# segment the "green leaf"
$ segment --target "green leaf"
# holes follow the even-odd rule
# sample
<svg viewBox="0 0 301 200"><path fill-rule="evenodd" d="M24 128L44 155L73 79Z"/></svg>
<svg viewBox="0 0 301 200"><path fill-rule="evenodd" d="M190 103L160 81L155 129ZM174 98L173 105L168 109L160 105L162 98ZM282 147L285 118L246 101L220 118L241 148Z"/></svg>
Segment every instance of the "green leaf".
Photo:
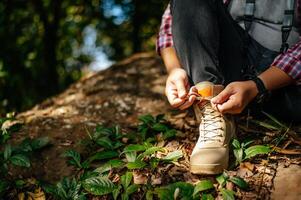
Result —
<svg viewBox="0 0 301 200"><path fill-rule="evenodd" d="M32 143L30 144L33 150L37 150L42 148L48 145L49 143L49 138L47 137L44 137L40 138L34 139L30 142Z"/></svg>
<svg viewBox="0 0 301 200"><path fill-rule="evenodd" d="M25 167L29 168L30 166L30 161L28 157L22 154L16 154L18 155L14 155L9 158L10 162L14 165L18 166Z"/></svg>
<svg viewBox="0 0 301 200"><path fill-rule="evenodd" d="M168 126L164 125L166 124L159 123L157 123L153 125L152 128L154 130L160 132L166 132L164 131L168 130Z"/></svg>
<svg viewBox="0 0 301 200"><path fill-rule="evenodd" d="M266 154L270 153L271 150L270 147L262 145L254 145L256 146L252 146L246 149L245 151L246 157L245 157L246 159L251 158L257 155L262 154Z"/></svg>
<svg viewBox="0 0 301 200"><path fill-rule="evenodd" d="M193 199L192 195L193 195L194 190L194 186L192 184L183 182L175 182L177 183L170 184L170 185L158 188L155 188L154 194L157 194L160 200L173 200L175 191L177 188L179 191L179 195L178 199ZM181 197L183 198L180 198Z"/></svg>
<svg viewBox="0 0 301 200"><path fill-rule="evenodd" d="M22 143L18 146L18 150L19 150L23 152L32 152L33 150L31 146L31 140L28 138L27 138L23 140Z"/></svg>
<svg viewBox="0 0 301 200"><path fill-rule="evenodd" d="M196 185L194 189L193 196L195 196L200 192L201 192L214 188L214 186L212 182L213 181L208 180L204 180L202 181L201 181Z"/></svg>
<svg viewBox="0 0 301 200"><path fill-rule="evenodd" d="M8 160L9 158L12 154L12 148L10 144L8 144L5 146L4 153L4 160Z"/></svg>
<svg viewBox="0 0 301 200"><path fill-rule="evenodd" d="M18 189L21 189L23 186L24 188L24 186L26 183L26 181L19 179L21 180L17 180L16 179L15 184Z"/></svg>
<svg viewBox="0 0 301 200"><path fill-rule="evenodd" d="M240 149L241 147L240 143L237 139L233 139L232 144L232 146L236 149Z"/></svg>
<svg viewBox="0 0 301 200"><path fill-rule="evenodd" d="M139 189L139 186L135 184L131 185L126 189L126 194L129 195L133 194L135 192Z"/></svg>
<svg viewBox="0 0 301 200"><path fill-rule="evenodd" d="M130 152L136 151L134 152L145 151L146 149L147 148L143 145L133 144L135 145L128 145L128 146L124 148L123 153Z"/></svg>
<svg viewBox="0 0 301 200"><path fill-rule="evenodd" d="M137 154L135 151L133 152L129 152L125 153L125 155L128 163L129 162L134 162L136 160Z"/></svg>
<svg viewBox="0 0 301 200"><path fill-rule="evenodd" d="M121 177L121 184L122 184L124 189L126 190L130 184L132 180L133 176L133 173L131 172L126 172L126 174L122 176Z"/></svg>
<svg viewBox="0 0 301 200"><path fill-rule="evenodd" d="M247 189L248 187L248 185L245 181L245 180L239 177L232 177L228 180L234 183L236 185L242 189Z"/></svg>
<svg viewBox="0 0 301 200"><path fill-rule="evenodd" d="M167 131L163 133L163 138L164 140L175 137L177 133L178 132L174 129L169 129L171 130L167 130Z"/></svg>
<svg viewBox="0 0 301 200"><path fill-rule="evenodd" d="M155 119L152 115L144 115L142 116L141 116L138 118L139 120L140 121L147 124L154 123L155 123L156 120Z"/></svg>
<svg viewBox="0 0 301 200"><path fill-rule="evenodd" d="M182 157L183 157L183 153L182 150L176 150L176 151L168 153L162 160L167 161L175 161Z"/></svg>
<svg viewBox="0 0 301 200"><path fill-rule="evenodd" d="M243 149L247 147L251 144L255 142L252 140L246 140L248 141L244 141L241 146L242 146Z"/></svg>
<svg viewBox="0 0 301 200"><path fill-rule="evenodd" d="M215 199L212 194L202 194L201 199L202 200L214 200Z"/></svg>
<svg viewBox="0 0 301 200"><path fill-rule="evenodd" d="M157 167L160 161L160 159L153 157L152 157L149 162L152 169L158 168Z"/></svg>
<svg viewBox="0 0 301 200"><path fill-rule="evenodd" d="M96 141L97 144L107 149L113 149L113 144L112 140L109 139L109 137L100 137L102 138L98 138Z"/></svg>
<svg viewBox="0 0 301 200"><path fill-rule="evenodd" d="M93 177L88 179L87 179L83 181L83 186L86 191L94 195L103 195L108 194L112 192L116 189L116 187L108 178L102 177Z"/></svg>
<svg viewBox="0 0 301 200"><path fill-rule="evenodd" d="M158 151L161 151L165 148L161 147L158 147L154 146L156 147L152 147L148 149L137 157L138 160L141 160L147 156L151 155Z"/></svg>
<svg viewBox="0 0 301 200"><path fill-rule="evenodd" d="M102 166L97 168L97 169L94 170L94 171L99 173L101 174L105 172L109 171L114 168L118 168L123 166L124 164L124 162L120 160L111 160L109 161Z"/></svg>
<svg viewBox="0 0 301 200"><path fill-rule="evenodd" d="M88 158L89 162L92 162L96 160L103 160L108 159L115 158L119 156L119 153L116 151L105 151L101 152L98 152L96 153L92 156Z"/></svg>
<svg viewBox="0 0 301 200"><path fill-rule="evenodd" d="M217 182L223 187L226 183L226 182L228 179L229 178L227 174L225 172L223 173L217 177L216 178Z"/></svg>
<svg viewBox="0 0 301 200"><path fill-rule="evenodd" d="M146 200L153 200L153 191L152 190L148 190L146 193L146 197L145 195Z"/></svg>
<svg viewBox="0 0 301 200"><path fill-rule="evenodd" d="M160 114L156 116L156 122L159 122L164 120L165 115L164 114Z"/></svg>
<svg viewBox="0 0 301 200"><path fill-rule="evenodd" d="M71 158L72 159L70 163L69 161L70 164L74 165L79 168L81 168L82 167L81 162L81 157L79 153L73 150L67 150L63 155L63 157Z"/></svg>
<svg viewBox="0 0 301 200"><path fill-rule="evenodd" d="M121 185L117 185L119 186L114 190L113 191L112 193L113 197L114 200L117 200L120 193L121 188L122 189Z"/></svg>
<svg viewBox="0 0 301 200"><path fill-rule="evenodd" d="M243 149L241 148L239 149L234 149L233 152L236 159L236 165L237 165L242 162L243 158Z"/></svg>
<svg viewBox="0 0 301 200"><path fill-rule="evenodd" d="M234 193L235 195L235 192L231 190L229 190L222 188L221 191L223 199L224 200L235 200Z"/></svg>
<svg viewBox="0 0 301 200"><path fill-rule="evenodd" d="M6 191L9 185L9 183L8 182L4 180L0 180L0 195L1 193Z"/></svg>
<svg viewBox="0 0 301 200"><path fill-rule="evenodd" d="M129 162L127 165L127 168L130 169L142 169L143 168L148 164L140 160L137 160L133 162Z"/></svg>

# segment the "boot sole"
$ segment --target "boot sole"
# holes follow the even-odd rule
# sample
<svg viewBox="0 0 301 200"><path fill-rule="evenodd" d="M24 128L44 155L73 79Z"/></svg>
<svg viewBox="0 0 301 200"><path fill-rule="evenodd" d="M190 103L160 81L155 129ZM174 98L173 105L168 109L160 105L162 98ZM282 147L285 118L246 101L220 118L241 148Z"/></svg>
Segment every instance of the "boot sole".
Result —
<svg viewBox="0 0 301 200"><path fill-rule="evenodd" d="M201 165L190 165L190 172L194 174L201 174L214 175L222 173L226 168L227 170L227 165L215 164L203 164Z"/></svg>
<svg viewBox="0 0 301 200"><path fill-rule="evenodd" d="M222 173L224 170L228 168L229 158L229 148L227 147L225 148L220 148L219 151L221 155L224 155L223 159L221 161L217 163L205 164L199 164L199 162L194 161L190 161L190 172L194 174L202 174L213 175ZM206 153L205 151L204 153Z"/></svg>

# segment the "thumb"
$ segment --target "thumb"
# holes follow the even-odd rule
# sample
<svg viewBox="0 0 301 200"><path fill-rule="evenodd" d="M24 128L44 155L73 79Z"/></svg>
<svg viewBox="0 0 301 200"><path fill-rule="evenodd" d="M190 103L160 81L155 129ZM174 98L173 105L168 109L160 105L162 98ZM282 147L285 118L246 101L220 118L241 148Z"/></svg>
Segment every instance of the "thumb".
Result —
<svg viewBox="0 0 301 200"><path fill-rule="evenodd" d="M227 101L232 94L232 89L230 87L226 87L222 92L215 97L211 99L211 103L216 104L221 104Z"/></svg>

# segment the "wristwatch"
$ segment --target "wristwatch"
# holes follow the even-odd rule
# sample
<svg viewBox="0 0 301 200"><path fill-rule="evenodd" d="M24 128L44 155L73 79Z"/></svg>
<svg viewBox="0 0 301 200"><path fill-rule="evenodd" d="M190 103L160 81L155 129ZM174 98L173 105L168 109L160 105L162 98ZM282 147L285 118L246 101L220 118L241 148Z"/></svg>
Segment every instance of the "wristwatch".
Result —
<svg viewBox="0 0 301 200"><path fill-rule="evenodd" d="M255 96L255 101L258 103L262 103L266 100L269 95L269 91L266 88L263 82L259 77L256 76L249 80L253 80L251 81L255 82L256 86L258 90L258 93L256 97Z"/></svg>

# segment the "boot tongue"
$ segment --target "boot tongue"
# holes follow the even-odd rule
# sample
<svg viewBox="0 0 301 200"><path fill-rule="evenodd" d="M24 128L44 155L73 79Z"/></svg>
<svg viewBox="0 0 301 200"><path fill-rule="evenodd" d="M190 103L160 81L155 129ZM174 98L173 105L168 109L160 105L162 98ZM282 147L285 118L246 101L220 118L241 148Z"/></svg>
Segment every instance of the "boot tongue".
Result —
<svg viewBox="0 0 301 200"><path fill-rule="evenodd" d="M195 85L198 91L198 93L202 98L206 100L210 100L221 92L224 88L224 86L222 85L214 85L213 83L205 81L206 82L201 82Z"/></svg>

